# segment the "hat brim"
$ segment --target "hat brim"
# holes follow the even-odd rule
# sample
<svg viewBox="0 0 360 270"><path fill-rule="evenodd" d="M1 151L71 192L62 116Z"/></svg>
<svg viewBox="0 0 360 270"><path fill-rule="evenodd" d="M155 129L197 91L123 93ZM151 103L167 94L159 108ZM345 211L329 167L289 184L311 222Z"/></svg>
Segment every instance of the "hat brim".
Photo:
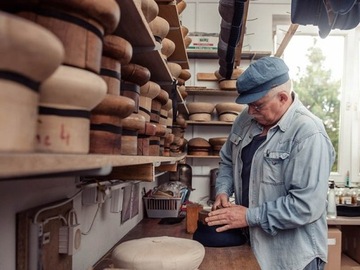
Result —
<svg viewBox="0 0 360 270"><path fill-rule="evenodd" d="M255 93L253 93L248 94L245 92L243 93L236 98L236 103L241 104L248 104L256 101L260 99L266 95L269 91L271 89L267 89L261 92Z"/></svg>

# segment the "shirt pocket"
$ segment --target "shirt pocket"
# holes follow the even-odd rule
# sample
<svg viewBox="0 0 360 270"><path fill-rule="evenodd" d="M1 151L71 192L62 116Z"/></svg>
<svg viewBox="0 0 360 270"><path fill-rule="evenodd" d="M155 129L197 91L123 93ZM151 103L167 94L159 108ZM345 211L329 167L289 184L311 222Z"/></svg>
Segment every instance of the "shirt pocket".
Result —
<svg viewBox="0 0 360 270"><path fill-rule="evenodd" d="M241 144L242 138L242 137L235 133L233 133L229 136L229 140L231 143L231 151L232 161L233 167L237 161L237 160L239 153L239 145Z"/></svg>
<svg viewBox="0 0 360 270"><path fill-rule="evenodd" d="M265 184L278 185L283 185L285 181L284 178L284 171L283 169L288 160L289 156L289 152L265 150L267 151L264 154L263 180L262 178L261 182Z"/></svg>

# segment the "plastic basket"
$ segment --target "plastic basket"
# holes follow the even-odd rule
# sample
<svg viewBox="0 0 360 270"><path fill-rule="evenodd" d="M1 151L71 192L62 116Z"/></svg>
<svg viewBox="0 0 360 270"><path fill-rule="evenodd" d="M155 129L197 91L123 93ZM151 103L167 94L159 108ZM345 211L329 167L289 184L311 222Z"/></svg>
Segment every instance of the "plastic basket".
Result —
<svg viewBox="0 0 360 270"><path fill-rule="evenodd" d="M159 198L147 197L143 197L143 198L145 205L147 216L150 218L157 218L174 217L178 217L182 202L182 198Z"/></svg>

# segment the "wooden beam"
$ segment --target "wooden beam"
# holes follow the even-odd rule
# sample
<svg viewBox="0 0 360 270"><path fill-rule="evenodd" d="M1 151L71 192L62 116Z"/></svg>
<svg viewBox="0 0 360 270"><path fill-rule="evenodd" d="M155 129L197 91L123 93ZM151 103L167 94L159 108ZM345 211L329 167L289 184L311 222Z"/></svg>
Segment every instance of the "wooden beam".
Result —
<svg viewBox="0 0 360 270"><path fill-rule="evenodd" d="M135 180L140 181L151 182L155 180L155 167L153 163L148 163L150 164L133 165L122 167L113 167L112 171L109 175L100 177L96 176L96 178L100 180L105 179L116 179L126 181L133 181Z"/></svg>
<svg viewBox="0 0 360 270"><path fill-rule="evenodd" d="M201 72L197 73L197 80L200 81L218 81L218 79L215 75L214 73L199 73Z"/></svg>
<svg viewBox="0 0 360 270"><path fill-rule="evenodd" d="M286 48L292 37L295 33L296 32L299 25L297 24L291 24L289 27L289 28L281 43L276 52L274 56L279 57L281 57L283 53Z"/></svg>

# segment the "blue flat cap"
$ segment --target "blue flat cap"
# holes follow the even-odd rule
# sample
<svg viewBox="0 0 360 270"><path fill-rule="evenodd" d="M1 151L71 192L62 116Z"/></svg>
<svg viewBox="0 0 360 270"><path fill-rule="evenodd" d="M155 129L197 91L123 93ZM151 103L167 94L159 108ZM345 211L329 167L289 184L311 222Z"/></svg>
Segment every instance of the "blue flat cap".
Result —
<svg viewBox="0 0 360 270"><path fill-rule="evenodd" d="M285 63L281 58L268 56L270 57L264 57L250 64L248 68L239 76L236 83L236 87L239 94L236 100L237 103L242 104L248 104L256 101L260 99L267 94L270 89L282 84L288 81L289 77L288 73L289 69Z"/></svg>

